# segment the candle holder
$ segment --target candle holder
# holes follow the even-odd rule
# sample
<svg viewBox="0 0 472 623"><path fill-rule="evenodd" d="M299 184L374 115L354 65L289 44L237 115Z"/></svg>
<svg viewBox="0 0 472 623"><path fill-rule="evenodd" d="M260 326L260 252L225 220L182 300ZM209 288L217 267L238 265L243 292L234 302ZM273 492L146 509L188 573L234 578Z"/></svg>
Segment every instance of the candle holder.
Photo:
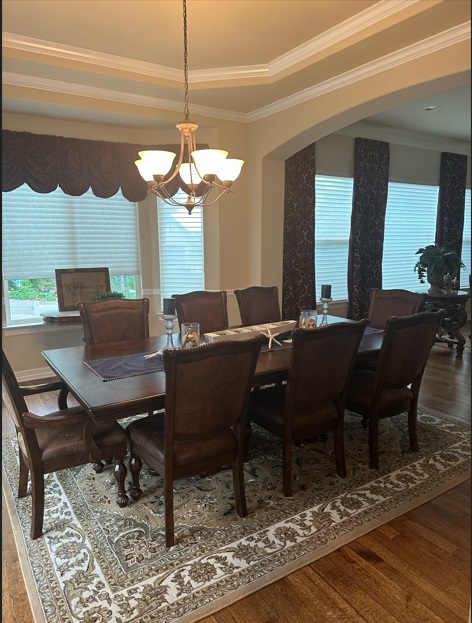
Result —
<svg viewBox="0 0 472 623"><path fill-rule="evenodd" d="M169 315L164 313L161 317L165 322L167 338L167 343L163 350L170 348L174 348L173 339L173 331L174 323L177 318L177 314Z"/></svg>
<svg viewBox="0 0 472 623"><path fill-rule="evenodd" d="M331 297L321 297L320 300L322 304L322 319L320 325L328 324L327 318L329 307L330 302L333 300Z"/></svg>

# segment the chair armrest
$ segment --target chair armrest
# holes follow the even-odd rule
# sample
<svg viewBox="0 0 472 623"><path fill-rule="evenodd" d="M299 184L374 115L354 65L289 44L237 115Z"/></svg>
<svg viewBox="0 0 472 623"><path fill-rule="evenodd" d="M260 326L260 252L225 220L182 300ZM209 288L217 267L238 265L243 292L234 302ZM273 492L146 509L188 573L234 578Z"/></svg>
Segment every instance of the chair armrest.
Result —
<svg viewBox="0 0 472 623"><path fill-rule="evenodd" d="M46 383L42 384L26 386L19 386L23 396L29 396L42 393L54 391L59 391L58 400L58 406L60 410L67 409L67 397L69 392L69 388L61 381Z"/></svg>
<svg viewBox="0 0 472 623"><path fill-rule="evenodd" d="M33 429L54 428L68 427L72 425L86 422L89 417L85 411L80 407L71 407L73 408L65 409L42 416L28 412L23 414L25 428Z"/></svg>
<svg viewBox="0 0 472 623"><path fill-rule="evenodd" d="M61 390L65 389L65 385L60 381L55 382L41 384L25 386L20 385L20 389L23 395L23 396L27 396L42 393L53 391Z"/></svg>

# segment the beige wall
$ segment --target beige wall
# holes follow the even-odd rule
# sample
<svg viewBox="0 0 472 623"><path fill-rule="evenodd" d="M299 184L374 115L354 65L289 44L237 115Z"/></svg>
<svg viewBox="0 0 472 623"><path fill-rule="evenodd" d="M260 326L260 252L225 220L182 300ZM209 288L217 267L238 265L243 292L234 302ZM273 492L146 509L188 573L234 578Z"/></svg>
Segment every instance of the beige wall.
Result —
<svg viewBox="0 0 472 623"><path fill-rule="evenodd" d="M324 172L352 174L352 137L334 133L351 126L366 116L409 100L467 84L469 79L470 61L468 42L462 42L349 85L248 124L198 117L194 118L200 125L197 140L226 148L233 157L242 157L246 162L241 176L234 185L234 193L224 197L217 205L205 209L205 265L207 289L233 289L257 284L282 286L284 173L285 159L313 142L317 142L317 169ZM3 331L3 344L15 371L28 379L46 370L41 350L83 343L81 328L33 327ZM142 143L175 141L175 133L148 132L126 128L30 117L24 115L4 114L3 127L8 129L92 139ZM151 334L164 334L164 323L158 318L160 297L155 200L150 196L139 206L140 240L144 294L151 299ZM435 177L440 150L455 151L447 145L444 150L439 144L429 149L407 146L390 136L386 139L391 143L391 179L404 180L410 175L428 183ZM239 323L236 301L230 291L229 302L230 323ZM345 306L336 306L336 312L344 316ZM470 186L470 157L468 182Z"/></svg>

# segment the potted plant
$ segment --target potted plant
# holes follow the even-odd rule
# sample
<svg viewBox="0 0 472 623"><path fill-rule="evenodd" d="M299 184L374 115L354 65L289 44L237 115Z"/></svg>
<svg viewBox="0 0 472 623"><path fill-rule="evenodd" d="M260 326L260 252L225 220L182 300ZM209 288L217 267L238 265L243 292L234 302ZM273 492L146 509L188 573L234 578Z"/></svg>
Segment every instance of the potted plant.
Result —
<svg viewBox="0 0 472 623"><path fill-rule="evenodd" d="M414 267L414 271L418 273L418 277L421 283L425 283L425 277L431 286L430 293L439 292L444 286L444 277L449 274L453 278L458 278L461 268L466 268L461 259L455 251L440 246L435 243L417 250L416 255L421 255Z"/></svg>
<svg viewBox="0 0 472 623"><path fill-rule="evenodd" d="M124 294L119 292L111 291L106 291L108 292L98 293L95 296L95 301L99 301L117 299L124 299Z"/></svg>

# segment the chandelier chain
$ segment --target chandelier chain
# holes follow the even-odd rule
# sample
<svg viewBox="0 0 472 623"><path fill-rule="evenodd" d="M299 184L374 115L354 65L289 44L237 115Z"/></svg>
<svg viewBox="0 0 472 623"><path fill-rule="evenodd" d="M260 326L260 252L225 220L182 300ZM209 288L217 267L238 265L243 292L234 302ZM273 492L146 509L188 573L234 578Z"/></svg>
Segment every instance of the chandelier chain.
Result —
<svg viewBox="0 0 472 623"><path fill-rule="evenodd" d="M186 0L183 0L183 11L184 33L184 77L185 97L185 101L184 112L186 121L189 117L188 94L188 54L187 31L187 13Z"/></svg>

